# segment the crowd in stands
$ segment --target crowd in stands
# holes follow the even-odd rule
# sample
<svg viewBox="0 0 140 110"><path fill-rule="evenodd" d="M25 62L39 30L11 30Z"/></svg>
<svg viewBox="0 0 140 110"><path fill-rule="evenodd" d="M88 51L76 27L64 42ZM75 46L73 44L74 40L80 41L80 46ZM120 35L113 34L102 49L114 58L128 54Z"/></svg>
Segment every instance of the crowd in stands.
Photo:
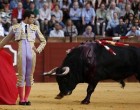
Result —
<svg viewBox="0 0 140 110"><path fill-rule="evenodd" d="M39 26L40 30L44 34L46 38L49 37L74 37L79 35L84 37L107 36L111 37L116 36L139 36L140 38L140 0L0 0L0 36L6 36L9 32L11 30L11 26L21 22L22 18L22 15L26 9L28 9L34 12L35 16L35 20L34 24Z"/></svg>

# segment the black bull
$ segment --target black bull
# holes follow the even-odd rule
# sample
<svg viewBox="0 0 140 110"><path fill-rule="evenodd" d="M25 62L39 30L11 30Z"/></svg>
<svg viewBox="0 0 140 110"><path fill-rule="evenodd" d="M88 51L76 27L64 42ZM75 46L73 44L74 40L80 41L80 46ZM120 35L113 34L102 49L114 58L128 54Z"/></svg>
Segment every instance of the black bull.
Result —
<svg viewBox="0 0 140 110"><path fill-rule="evenodd" d="M125 86L124 79L130 76L135 75L138 81L139 80L140 82L140 49L136 47L129 46L123 47L108 45L111 49L113 49L116 54L117 55L113 55L102 46L95 42L91 42L93 43L86 43L74 48L68 53L61 66L54 70L50 72L56 75L56 79L58 83L60 92L56 97L57 99L61 99L62 97L66 95L70 95L75 88L78 83L88 83L87 94L86 98L81 103L86 104L90 103L90 99L91 95L94 91L95 87L97 86L98 82L103 80L110 79L121 83L123 88ZM67 72L64 72L65 69L67 69ZM63 76L62 73L66 73Z"/></svg>

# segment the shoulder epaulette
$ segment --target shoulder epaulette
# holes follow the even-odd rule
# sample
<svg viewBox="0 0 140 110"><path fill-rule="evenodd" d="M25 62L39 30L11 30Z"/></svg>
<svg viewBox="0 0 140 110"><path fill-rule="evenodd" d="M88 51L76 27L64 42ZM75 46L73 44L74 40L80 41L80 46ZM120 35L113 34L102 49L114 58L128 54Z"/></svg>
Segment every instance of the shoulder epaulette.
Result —
<svg viewBox="0 0 140 110"><path fill-rule="evenodd" d="M14 29L21 27L20 26L20 24L16 24L11 27Z"/></svg>
<svg viewBox="0 0 140 110"><path fill-rule="evenodd" d="M32 30L37 30L38 28L38 26L33 24L31 24L30 27Z"/></svg>

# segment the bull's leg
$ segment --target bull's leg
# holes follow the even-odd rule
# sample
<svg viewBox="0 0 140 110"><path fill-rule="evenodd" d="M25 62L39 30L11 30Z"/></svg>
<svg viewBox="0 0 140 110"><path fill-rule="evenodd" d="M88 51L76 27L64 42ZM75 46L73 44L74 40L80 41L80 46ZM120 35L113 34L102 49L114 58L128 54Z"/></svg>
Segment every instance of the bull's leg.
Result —
<svg viewBox="0 0 140 110"><path fill-rule="evenodd" d="M137 80L140 82L140 73L138 73L135 75Z"/></svg>
<svg viewBox="0 0 140 110"><path fill-rule="evenodd" d="M56 99L62 99L64 96L65 95L60 92L55 98Z"/></svg>
<svg viewBox="0 0 140 110"><path fill-rule="evenodd" d="M87 91L87 95L83 101L82 100L81 104L89 104L90 102L90 98L92 93L93 93L96 86L98 82L91 84L88 85Z"/></svg>
<svg viewBox="0 0 140 110"><path fill-rule="evenodd" d="M122 86L123 89L125 86L125 82L122 80L120 80L120 83Z"/></svg>

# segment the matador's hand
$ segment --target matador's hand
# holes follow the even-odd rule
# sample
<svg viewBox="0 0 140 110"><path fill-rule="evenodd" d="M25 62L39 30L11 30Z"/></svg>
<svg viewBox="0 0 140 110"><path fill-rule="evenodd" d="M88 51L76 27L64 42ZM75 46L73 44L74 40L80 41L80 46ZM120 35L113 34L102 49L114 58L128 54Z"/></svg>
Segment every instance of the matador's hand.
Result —
<svg viewBox="0 0 140 110"><path fill-rule="evenodd" d="M33 49L35 53L39 53L36 48L35 46L31 48Z"/></svg>

